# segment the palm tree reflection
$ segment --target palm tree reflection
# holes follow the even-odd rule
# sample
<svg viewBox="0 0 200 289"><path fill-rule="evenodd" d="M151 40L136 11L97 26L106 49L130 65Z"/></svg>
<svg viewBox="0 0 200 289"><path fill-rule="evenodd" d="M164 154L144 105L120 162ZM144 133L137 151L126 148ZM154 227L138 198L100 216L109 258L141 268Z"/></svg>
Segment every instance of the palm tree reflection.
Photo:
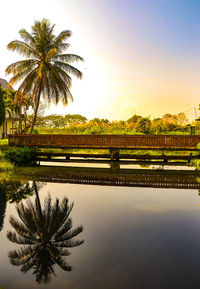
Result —
<svg viewBox="0 0 200 289"><path fill-rule="evenodd" d="M55 275L54 266L56 264L66 271L71 271L72 267L67 264L64 257L70 255L68 248L78 246L82 244L84 240L73 240L83 229L81 225L75 229L72 229L72 221L69 216L74 204L69 205L67 198L63 198L61 203L58 198L53 205L50 194L46 199L44 203L44 208L42 209L39 197L37 185L34 181L33 183L36 195L35 202L28 200L25 206L21 201L16 207L20 220L18 220L12 216L10 218L10 223L15 230L15 232L8 231L7 236L9 240L15 243L25 245L18 250L13 250L9 252L9 258L11 263L17 266L21 266L21 271L25 273L32 269L37 282L41 283L41 282L45 283L50 282L53 275Z"/></svg>
<svg viewBox="0 0 200 289"><path fill-rule="evenodd" d="M2 230L4 222L5 215L6 209L6 195L5 190L3 186L3 185L0 184L0 231Z"/></svg>

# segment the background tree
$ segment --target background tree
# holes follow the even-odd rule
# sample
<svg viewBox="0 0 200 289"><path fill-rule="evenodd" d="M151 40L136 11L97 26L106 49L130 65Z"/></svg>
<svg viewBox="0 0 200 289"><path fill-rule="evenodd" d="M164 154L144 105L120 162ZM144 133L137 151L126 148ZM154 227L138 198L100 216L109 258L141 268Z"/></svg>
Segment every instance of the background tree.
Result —
<svg viewBox="0 0 200 289"><path fill-rule="evenodd" d="M186 125L188 122L188 120L185 114L186 113L179 113L177 116L178 124L181 125Z"/></svg>
<svg viewBox="0 0 200 289"><path fill-rule="evenodd" d="M136 131L139 132L146 134L149 134L151 125L151 122L149 118L147 117L145 117L141 119L140 118L136 125Z"/></svg>
<svg viewBox="0 0 200 289"><path fill-rule="evenodd" d="M127 123L134 127L136 127L137 123L142 119L142 116L138 115L134 114L136 115L134 115L130 118L127 120Z"/></svg>
<svg viewBox="0 0 200 289"><path fill-rule="evenodd" d="M64 120L65 118L65 122L67 125L72 124L82 124L86 123L87 119L87 118L79 114L75 114L71 115L72 114L67 114L66 116L65 114Z"/></svg>
<svg viewBox="0 0 200 289"><path fill-rule="evenodd" d="M68 30L63 31L57 36L53 33L55 25L51 25L47 19L43 19L42 21L35 21L35 22L30 33L24 29L20 29L19 33L22 40L23 41L15 40L11 42L7 46L9 50L16 51L28 59L13 63L6 68L6 74L14 74L9 82L13 85L17 82L23 80L18 90L24 95L28 94L33 99L34 109L34 115L30 132L32 133L36 120L41 97L45 98L47 102L51 102L58 103L60 99L65 104L67 104L69 99L73 99L70 91L72 80L70 75L73 75L79 78L82 78L82 73L76 68L69 64L75 61L83 61L83 58L74 54L62 54L70 45L65 41L71 36L71 32Z"/></svg>

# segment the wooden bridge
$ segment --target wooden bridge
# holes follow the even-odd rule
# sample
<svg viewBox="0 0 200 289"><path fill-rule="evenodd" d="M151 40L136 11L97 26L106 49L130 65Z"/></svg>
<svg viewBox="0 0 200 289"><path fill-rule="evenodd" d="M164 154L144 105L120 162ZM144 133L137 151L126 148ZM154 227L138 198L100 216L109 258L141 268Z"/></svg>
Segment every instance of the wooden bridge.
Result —
<svg viewBox="0 0 200 289"><path fill-rule="evenodd" d="M88 162L93 161L98 158L98 162L107 162L108 159L113 160L124 160L124 164L132 164L136 163L139 164L144 161L148 164L161 164L165 163L175 165L181 165L180 161L182 160L183 165L187 165L191 159L199 158L199 156L185 155L168 155L164 154L160 155L119 154L120 150L138 150L183 151L196 151L200 152L197 148L198 143L200 143L200 135L9 135L8 137L10 146L24 146L44 148L79 149L107 149L111 152L108 154L71 154L64 152L54 153L56 152L38 152L36 155L36 160L39 161L64 162L72 161L77 162L77 158L82 162ZM76 158L75 160L72 160L72 156Z"/></svg>
<svg viewBox="0 0 200 289"><path fill-rule="evenodd" d="M68 135L44 135L39 134L39 135L8 135L9 145L18 146L44 147L63 148L74 148L97 149L139 149L164 149L193 150L197 148L197 144L200 143L200 135Z"/></svg>

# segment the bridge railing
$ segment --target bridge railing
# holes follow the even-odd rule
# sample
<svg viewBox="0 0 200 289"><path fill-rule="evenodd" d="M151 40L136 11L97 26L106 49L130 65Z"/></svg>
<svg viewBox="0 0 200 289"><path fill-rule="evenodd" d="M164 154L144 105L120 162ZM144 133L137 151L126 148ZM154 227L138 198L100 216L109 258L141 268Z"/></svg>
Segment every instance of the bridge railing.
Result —
<svg viewBox="0 0 200 289"><path fill-rule="evenodd" d="M176 149L196 149L199 142L200 144L200 135L68 135L52 135L40 134L38 135L9 135L8 137L10 146L52 147L63 148L90 148L101 149L103 148L108 149L112 148L121 149L165 149L169 148Z"/></svg>

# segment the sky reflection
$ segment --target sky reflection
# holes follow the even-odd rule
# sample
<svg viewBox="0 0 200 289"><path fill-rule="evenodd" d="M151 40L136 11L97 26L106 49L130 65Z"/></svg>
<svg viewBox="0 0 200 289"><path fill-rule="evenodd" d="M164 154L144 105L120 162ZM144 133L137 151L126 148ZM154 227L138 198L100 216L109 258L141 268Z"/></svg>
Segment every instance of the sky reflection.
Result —
<svg viewBox="0 0 200 289"><path fill-rule="evenodd" d="M83 288L94 289L128 288L141 289L170 289L174 288L193 289L199 288L199 270L200 251L199 247L200 237L199 223L200 219L200 209L198 205L200 200L197 190L184 190L117 187L105 187L81 185L47 183L45 186L41 186L40 193L40 199L42 205L47 194L50 193L54 202L57 196L60 200L66 195L75 205L71 214L74 227L81 224L85 227L80 239L85 239L85 243L74 250L72 255L68 257L68 261L75 269L71 272L67 273L62 270L57 270L57 277L44 288L79 289ZM13 243L6 241L6 231L10 229L8 218L10 214L16 215L13 204L8 204L4 228L0 234L0 240L2 249L0 255L3 261L0 267L1 276L0 285L10 289L27 288L28 281L31 289L35 286L32 274L21 275L20 271L9 263L7 252L13 248Z"/></svg>

